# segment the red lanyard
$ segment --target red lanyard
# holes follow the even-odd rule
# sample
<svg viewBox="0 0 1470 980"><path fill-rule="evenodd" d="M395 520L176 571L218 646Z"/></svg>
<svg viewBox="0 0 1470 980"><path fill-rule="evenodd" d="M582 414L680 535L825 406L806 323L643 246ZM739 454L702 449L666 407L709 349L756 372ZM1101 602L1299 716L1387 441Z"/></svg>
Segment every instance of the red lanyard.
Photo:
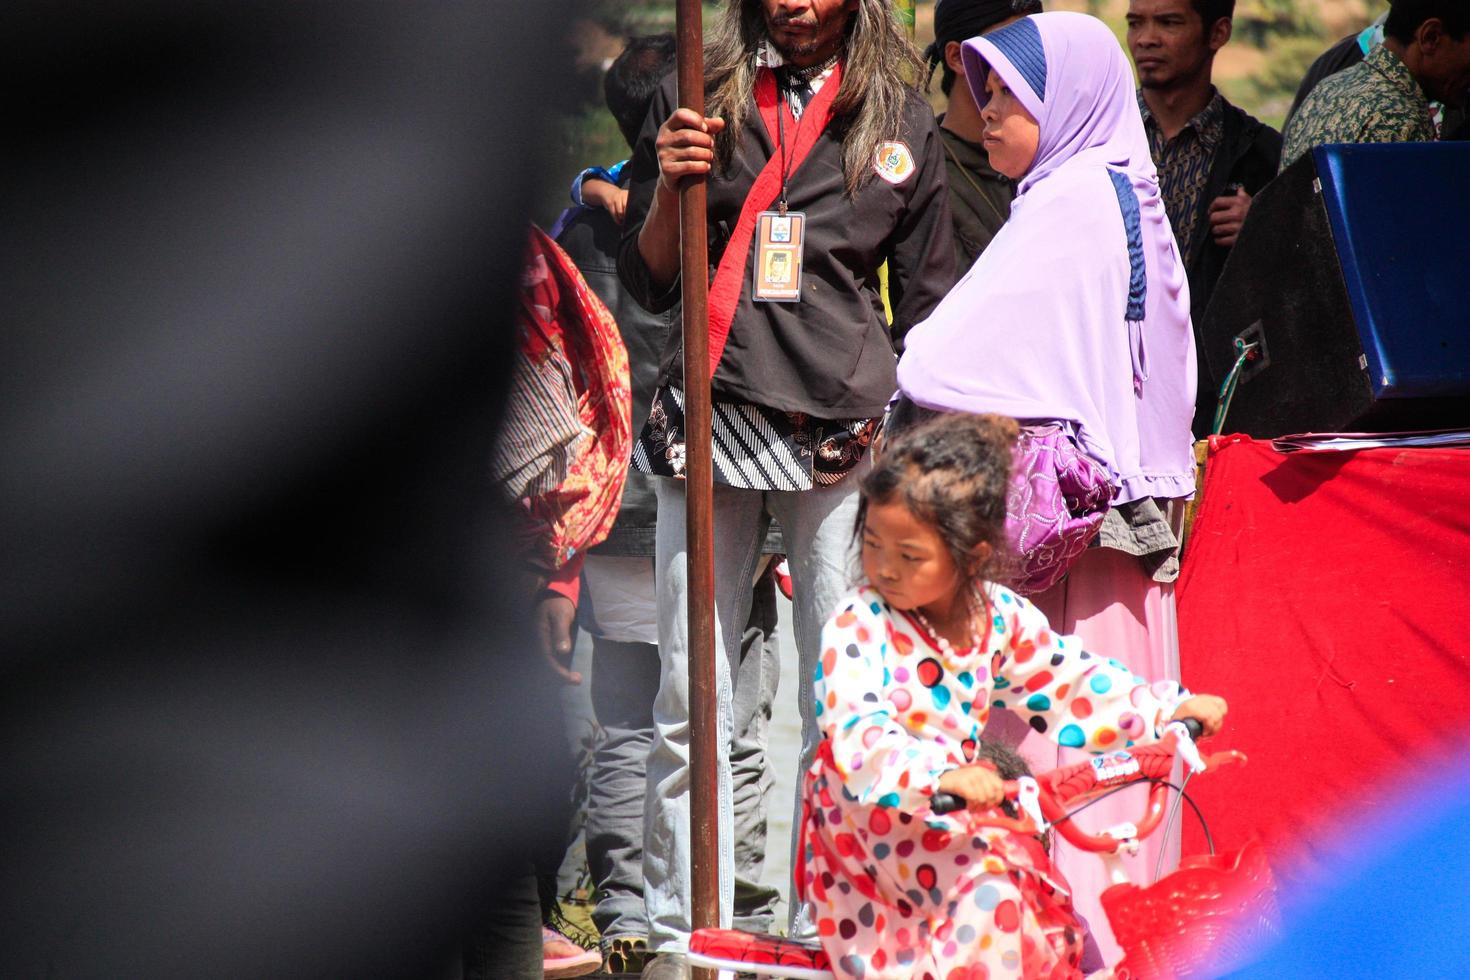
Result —
<svg viewBox="0 0 1470 980"><path fill-rule="evenodd" d="M762 68L757 75L755 89L757 105L768 134L778 145L778 149L758 174L748 193L735 226L719 263L708 297L711 377L718 367L746 279L746 269L758 214L779 198L785 200L784 190L787 174L797 172L832 118L832 104L841 85L842 65L839 61L797 122L785 100L780 97L773 70ZM788 155L784 137L788 118L795 135Z"/></svg>

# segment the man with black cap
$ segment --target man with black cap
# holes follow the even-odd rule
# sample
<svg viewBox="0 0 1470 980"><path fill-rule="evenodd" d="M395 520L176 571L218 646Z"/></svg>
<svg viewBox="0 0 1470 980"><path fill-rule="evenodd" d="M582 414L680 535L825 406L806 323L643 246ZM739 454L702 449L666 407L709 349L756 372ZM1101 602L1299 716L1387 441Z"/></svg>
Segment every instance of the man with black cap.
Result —
<svg viewBox="0 0 1470 980"><path fill-rule="evenodd" d="M939 117L953 220L957 272L964 274L1006 221L1014 194L1014 182L994 170L982 145L983 121L965 78L960 52L963 41L994 30L1027 15L1042 12L1041 0L939 0L934 16L935 40L925 51L931 77L935 66L942 69L940 86L948 101L946 112Z"/></svg>

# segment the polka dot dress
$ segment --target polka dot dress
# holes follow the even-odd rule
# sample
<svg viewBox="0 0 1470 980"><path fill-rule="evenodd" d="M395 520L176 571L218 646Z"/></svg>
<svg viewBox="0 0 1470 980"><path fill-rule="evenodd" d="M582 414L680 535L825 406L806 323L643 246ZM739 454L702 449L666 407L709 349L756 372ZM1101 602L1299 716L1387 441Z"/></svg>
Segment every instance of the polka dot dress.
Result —
<svg viewBox="0 0 1470 980"><path fill-rule="evenodd" d="M844 599L823 632L823 651L815 678L816 710L825 739L804 784L805 815L798 881L837 977L859 980L966 980L1012 976L1077 977L1082 938L1064 885L1037 839L997 828L972 826L970 813L935 815L928 808L941 773L972 761L991 708L1005 705L1063 745L1100 751L1155 738L1183 695L1172 681L1150 686L1115 662L1083 652L1077 639L1052 635L1044 616L1030 602L999 586L990 586L992 618L980 649L943 651L912 616L887 606L875 590L865 587Z"/></svg>

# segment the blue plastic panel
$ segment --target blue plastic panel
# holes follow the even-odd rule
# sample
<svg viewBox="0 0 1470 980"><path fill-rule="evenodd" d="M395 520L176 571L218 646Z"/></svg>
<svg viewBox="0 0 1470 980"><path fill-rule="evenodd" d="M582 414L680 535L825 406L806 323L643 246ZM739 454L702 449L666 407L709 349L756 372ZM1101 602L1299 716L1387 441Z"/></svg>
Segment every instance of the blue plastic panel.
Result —
<svg viewBox="0 0 1470 980"><path fill-rule="evenodd" d="M1376 398L1413 398L1470 395L1470 142L1338 145L1313 149L1327 213Z"/></svg>

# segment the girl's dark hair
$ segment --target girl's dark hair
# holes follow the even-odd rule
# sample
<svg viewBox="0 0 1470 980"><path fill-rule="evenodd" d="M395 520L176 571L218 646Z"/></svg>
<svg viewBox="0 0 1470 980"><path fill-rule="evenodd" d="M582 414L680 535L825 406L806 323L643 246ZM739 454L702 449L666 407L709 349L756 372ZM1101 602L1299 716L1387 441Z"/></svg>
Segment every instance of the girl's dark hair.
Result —
<svg viewBox="0 0 1470 980"><path fill-rule="evenodd" d="M1019 431L1016 421L1005 416L946 413L885 439L871 472L862 480L855 534L860 539L869 504L902 503L916 518L934 527L948 548L955 565L963 577L971 582L1004 580L1011 563L1005 534L1006 498L1012 463L1012 448ZM975 554L981 543L990 545L990 555L983 560Z"/></svg>

